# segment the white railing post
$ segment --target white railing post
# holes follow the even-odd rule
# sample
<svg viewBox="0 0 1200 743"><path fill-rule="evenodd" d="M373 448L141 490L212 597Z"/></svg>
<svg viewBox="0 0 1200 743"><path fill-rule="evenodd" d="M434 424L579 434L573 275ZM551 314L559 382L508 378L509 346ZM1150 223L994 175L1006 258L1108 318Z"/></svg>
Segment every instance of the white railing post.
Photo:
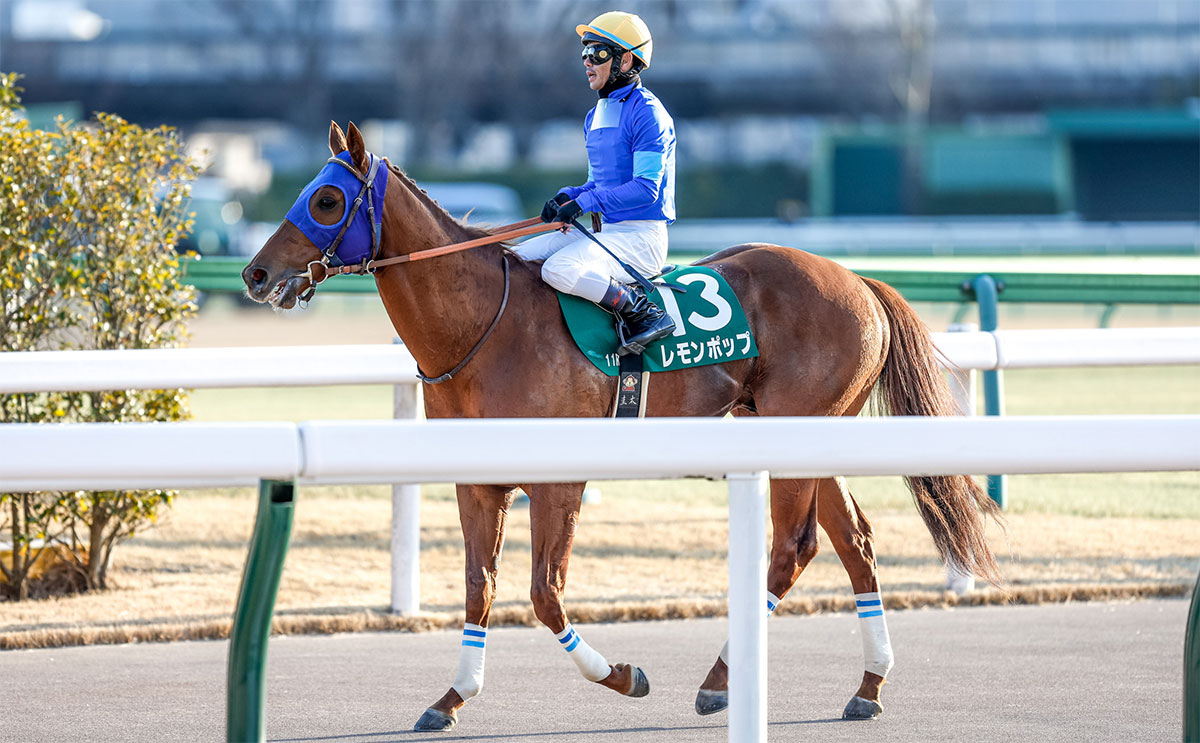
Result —
<svg viewBox="0 0 1200 743"><path fill-rule="evenodd" d="M974 369L964 368L947 368L951 390L958 415L970 417L976 415L977 405L977 373ZM975 589L975 576L960 569L952 563L946 563L946 589L958 595L966 595ZM974 323L952 323L947 328L947 332L978 332L978 325Z"/></svg>
<svg viewBox="0 0 1200 743"><path fill-rule="evenodd" d="M766 576L767 572L766 535L767 492L769 483L767 471L751 473L731 473L727 475L729 494L729 585L728 593L729 637L729 739L730 743L766 742L767 677L766 672L767 622Z"/></svg>
<svg viewBox="0 0 1200 743"><path fill-rule="evenodd" d="M393 485L392 492L391 556L392 565L391 586L391 610L393 614L416 615L420 609L420 486L409 484ZM419 388L416 384L406 383L394 385L394 418L398 420L415 420L419 418Z"/></svg>
<svg viewBox="0 0 1200 743"><path fill-rule="evenodd" d="M977 372L970 368L947 368L950 386L956 409L959 415L972 416L976 414L977 396ZM947 332L978 332L978 325L974 323L952 323L947 327Z"/></svg>

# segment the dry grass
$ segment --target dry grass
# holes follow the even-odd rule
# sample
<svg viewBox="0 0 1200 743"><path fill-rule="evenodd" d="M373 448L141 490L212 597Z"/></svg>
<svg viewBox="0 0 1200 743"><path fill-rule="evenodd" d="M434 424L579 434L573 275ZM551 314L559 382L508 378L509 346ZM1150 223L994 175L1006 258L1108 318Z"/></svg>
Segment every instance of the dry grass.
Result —
<svg viewBox="0 0 1200 743"><path fill-rule="evenodd" d="M44 601L0 604L0 648L227 637L255 511L255 494L249 491L209 492L181 496L166 521L118 550L111 591ZM998 544L1009 593L988 589L962 600L942 592L943 573L919 518L911 508L871 512L877 538L882 584L891 607L1070 600L1184 594L1195 579L1200 519L1103 519L1049 514L1010 515L1010 545ZM389 533L390 505L386 488L303 490L297 500L293 536L276 607L276 632L285 633L434 629L460 623L463 589L462 539L454 504L445 486L431 488L422 511L422 618L414 619L387 615L390 579ZM571 565L567 606L574 621L609 621L719 615L725 612L727 515L721 484L699 482L689 503L652 496L653 486L628 483L605 484L603 502L585 505ZM527 596L531 568L528 511L516 508L511 515L492 624L534 624ZM779 611L790 613L849 610L852 598L846 576L824 536L821 552Z"/></svg>

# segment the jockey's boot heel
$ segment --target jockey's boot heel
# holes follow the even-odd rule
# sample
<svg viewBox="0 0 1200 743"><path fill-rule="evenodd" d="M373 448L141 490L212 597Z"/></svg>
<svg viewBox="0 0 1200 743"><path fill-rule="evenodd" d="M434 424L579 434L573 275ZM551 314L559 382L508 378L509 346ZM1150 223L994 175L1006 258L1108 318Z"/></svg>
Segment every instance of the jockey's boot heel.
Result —
<svg viewBox="0 0 1200 743"><path fill-rule="evenodd" d="M641 287L623 284L613 279L601 302L602 306L618 316L619 355L642 353L649 344L672 333L676 327L673 318L650 300Z"/></svg>

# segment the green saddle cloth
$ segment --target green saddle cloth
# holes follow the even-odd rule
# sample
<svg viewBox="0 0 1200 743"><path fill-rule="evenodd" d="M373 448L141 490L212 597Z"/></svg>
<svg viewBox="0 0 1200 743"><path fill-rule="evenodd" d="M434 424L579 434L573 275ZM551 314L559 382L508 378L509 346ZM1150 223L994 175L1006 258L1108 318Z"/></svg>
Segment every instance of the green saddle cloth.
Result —
<svg viewBox="0 0 1200 743"><path fill-rule="evenodd" d="M729 285L716 271L705 267L688 266L672 271L658 280L686 287L686 293L660 287L650 294L650 300L666 310L676 322L675 333L650 344L643 354L645 369L649 371L668 371L757 357L759 353L739 301ZM617 376L619 369L618 344L614 316L590 301L560 292L558 297L566 323L578 347L596 367L610 376Z"/></svg>

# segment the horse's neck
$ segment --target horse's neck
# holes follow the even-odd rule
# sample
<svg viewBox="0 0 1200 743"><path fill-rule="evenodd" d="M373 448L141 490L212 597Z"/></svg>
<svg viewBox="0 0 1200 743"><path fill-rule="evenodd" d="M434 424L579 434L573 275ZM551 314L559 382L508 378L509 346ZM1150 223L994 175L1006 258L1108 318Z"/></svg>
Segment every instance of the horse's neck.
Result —
<svg viewBox="0 0 1200 743"><path fill-rule="evenodd" d="M376 275L379 293L396 331L427 374L442 374L460 361L483 333L498 309L504 289L502 266L495 247L490 246L382 268ZM381 257L391 257L463 241L470 238L466 229L442 213L440 209L418 195L411 184L394 175L387 194L382 233Z"/></svg>

